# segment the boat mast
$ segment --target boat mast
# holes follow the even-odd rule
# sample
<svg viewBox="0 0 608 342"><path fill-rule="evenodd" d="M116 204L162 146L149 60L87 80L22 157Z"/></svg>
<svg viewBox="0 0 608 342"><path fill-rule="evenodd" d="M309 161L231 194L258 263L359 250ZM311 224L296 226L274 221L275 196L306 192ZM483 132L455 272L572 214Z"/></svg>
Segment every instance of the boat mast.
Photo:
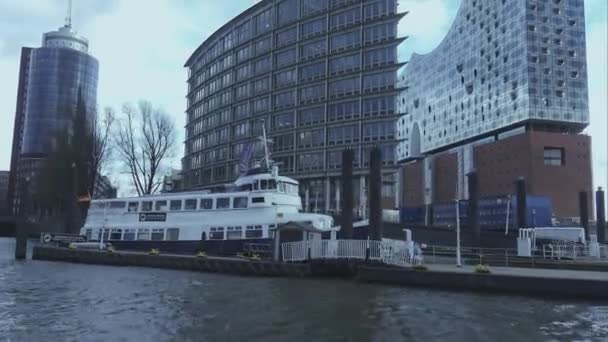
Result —
<svg viewBox="0 0 608 342"><path fill-rule="evenodd" d="M269 155L268 148L268 144L265 127L265 119L261 119L262 123L262 128L263 138L264 156L265 160L267 169L270 170Z"/></svg>

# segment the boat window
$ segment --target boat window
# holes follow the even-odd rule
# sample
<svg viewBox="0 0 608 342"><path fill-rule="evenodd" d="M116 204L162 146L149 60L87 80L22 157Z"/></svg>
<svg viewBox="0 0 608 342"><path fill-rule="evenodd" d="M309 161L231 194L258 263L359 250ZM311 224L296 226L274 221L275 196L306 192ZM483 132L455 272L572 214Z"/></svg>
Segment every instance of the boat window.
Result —
<svg viewBox="0 0 608 342"><path fill-rule="evenodd" d="M261 225L258 225L254 226L247 226L246 232L246 236L245 237L250 239L257 238L262 238L263 234Z"/></svg>
<svg viewBox="0 0 608 342"><path fill-rule="evenodd" d="M123 235L123 240L130 241L135 240L136 229L125 229L124 236Z"/></svg>
<svg viewBox="0 0 608 342"><path fill-rule="evenodd" d="M267 180L261 180L261 190L267 190L268 188L268 184Z"/></svg>
<svg viewBox="0 0 608 342"><path fill-rule="evenodd" d="M88 242L89 241L92 239L92 229L86 229L85 235Z"/></svg>
<svg viewBox="0 0 608 342"><path fill-rule="evenodd" d="M230 198L226 198L217 198L216 208L219 209L226 209L230 208Z"/></svg>
<svg viewBox="0 0 608 342"><path fill-rule="evenodd" d="M126 204L126 202L122 201L114 201L110 202L110 208L115 209L124 209Z"/></svg>
<svg viewBox="0 0 608 342"><path fill-rule="evenodd" d="M268 180L268 189L276 189L276 181L274 180Z"/></svg>
<svg viewBox="0 0 608 342"><path fill-rule="evenodd" d="M238 187L239 192L240 191L252 191L253 189L253 188L252 184L245 184Z"/></svg>
<svg viewBox="0 0 608 342"><path fill-rule="evenodd" d="M155 210L158 211L166 211L167 209L167 201L165 200L161 201L156 201L155 204Z"/></svg>
<svg viewBox="0 0 608 342"><path fill-rule="evenodd" d="M212 240L223 240L224 238L224 228L222 227L211 227L210 230L209 239Z"/></svg>
<svg viewBox="0 0 608 342"><path fill-rule="evenodd" d="M92 202L91 207L93 209L102 209L107 206L105 202Z"/></svg>
<svg viewBox="0 0 608 342"><path fill-rule="evenodd" d="M145 201L141 203L141 211L152 211L152 202L150 201Z"/></svg>
<svg viewBox="0 0 608 342"><path fill-rule="evenodd" d="M109 239L110 229L101 229L99 232L98 238L101 239L101 235L103 231L103 240L107 240Z"/></svg>
<svg viewBox="0 0 608 342"><path fill-rule="evenodd" d="M248 198L246 197L235 197L234 199L234 203L233 207L236 208L242 209L243 208L247 208L248 206Z"/></svg>
<svg viewBox="0 0 608 342"><path fill-rule="evenodd" d="M178 211L182 210L182 200L171 200L170 203L170 210L173 211Z"/></svg>
<svg viewBox="0 0 608 342"><path fill-rule="evenodd" d="M285 186L283 182L279 182L278 185L278 191L281 192L285 192Z"/></svg>
<svg viewBox="0 0 608 342"><path fill-rule="evenodd" d="M186 199L185 202L185 210L196 210L197 202L197 200L195 199Z"/></svg>
<svg viewBox="0 0 608 342"><path fill-rule="evenodd" d="M213 209L213 199L211 198L203 198L205 199L201 199L200 208L202 210L209 210Z"/></svg>
<svg viewBox="0 0 608 342"><path fill-rule="evenodd" d="M164 229L160 229L156 228L158 229L152 229L151 240L158 241L159 241L163 240L164 236Z"/></svg>
<svg viewBox="0 0 608 342"><path fill-rule="evenodd" d="M179 238L179 228L168 228L166 232L165 240L170 241L177 241Z"/></svg>
<svg viewBox="0 0 608 342"><path fill-rule="evenodd" d="M230 240L234 240L241 239L242 237L242 227L240 226L235 226L233 227L227 227L227 239Z"/></svg>
<svg viewBox="0 0 608 342"><path fill-rule="evenodd" d="M122 229L111 229L110 240L121 240L122 236Z"/></svg>
<svg viewBox="0 0 608 342"><path fill-rule="evenodd" d="M264 197L253 197L252 199L252 203L264 203L265 199Z"/></svg>
<svg viewBox="0 0 608 342"><path fill-rule="evenodd" d="M150 240L150 230L146 228L147 229L139 229L138 232L137 236L137 240Z"/></svg>
<svg viewBox="0 0 608 342"><path fill-rule="evenodd" d="M139 203L140 202L129 202L128 205L128 212L136 212L138 211Z"/></svg>

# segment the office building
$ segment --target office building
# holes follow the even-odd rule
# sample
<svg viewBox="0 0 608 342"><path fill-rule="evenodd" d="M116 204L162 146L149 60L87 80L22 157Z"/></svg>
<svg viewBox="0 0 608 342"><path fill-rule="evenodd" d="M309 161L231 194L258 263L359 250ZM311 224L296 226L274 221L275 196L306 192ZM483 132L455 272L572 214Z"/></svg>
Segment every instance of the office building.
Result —
<svg viewBox="0 0 608 342"><path fill-rule="evenodd" d="M21 192L30 187L36 173L55 144L53 139L60 131L69 129L73 121L72 115L76 112L78 100L85 105L88 115L95 115L98 74L98 61L88 53L88 41L71 29L71 15L68 14L65 25L56 31L44 33L41 48L22 48L12 150L8 200L12 215L17 215L20 207Z"/></svg>
<svg viewBox="0 0 608 342"><path fill-rule="evenodd" d="M467 174L475 170L479 180L479 195L483 198L504 198L515 193L515 182L520 176L526 180L528 195L548 197L554 218L567 219L579 216L578 195L580 191L588 191L590 204L592 186L590 137L581 133L589 123L584 8L584 0L487 0L463 0L451 28L441 43L430 53L423 55L414 54L398 80L403 89L399 99L400 117L397 124L397 159L404 164L400 171L399 203L401 207L426 208L451 202L455 199L468 199Z"/></svg>
<svg viewBox="0 0 608 342"><path fill-rule="evenodd" d="M334 212L340 207L339 177L342 150L349 147L355 151L355 204L363 212L366 205L366 178L369 166L369 150L377 144L383 152L385 206L392 207L394 198L394 182L392 178L397 169L395 157L395 122L398 117L396 102L399 90L395 87L397 69L403 65L397 58L397 46L406 38L397 36L397 23L406 14L398 12L397 0L263 0L249 8L216 31L197 48L185 64L188 71L188 101L185 152L183 163L184 187L189 189L210 187L232 181L239 176L239 157L248 144L256 141L265 126L271 141L272 159L280 165L281 173L299 180L305 211Z"/></svg>

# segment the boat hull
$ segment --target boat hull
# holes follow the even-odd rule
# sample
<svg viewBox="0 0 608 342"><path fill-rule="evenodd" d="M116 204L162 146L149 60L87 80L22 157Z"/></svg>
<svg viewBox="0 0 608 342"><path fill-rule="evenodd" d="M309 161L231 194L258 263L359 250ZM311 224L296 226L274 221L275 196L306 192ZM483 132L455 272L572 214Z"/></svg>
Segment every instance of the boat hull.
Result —
<svg viewBox="0 0 608 342"><path fill-rule="evenodd" d="M265 244L270 249L272 245L272 239L247 239L245 240L199 240L167 241L133 240L135 241L113 240L109 241L116 250L137 251L143 251L147 252L154 248L159 250L161 253L184 254L192 255L204 250L208 255L229 256L234 256L244 251L245 244Z"/></svg>

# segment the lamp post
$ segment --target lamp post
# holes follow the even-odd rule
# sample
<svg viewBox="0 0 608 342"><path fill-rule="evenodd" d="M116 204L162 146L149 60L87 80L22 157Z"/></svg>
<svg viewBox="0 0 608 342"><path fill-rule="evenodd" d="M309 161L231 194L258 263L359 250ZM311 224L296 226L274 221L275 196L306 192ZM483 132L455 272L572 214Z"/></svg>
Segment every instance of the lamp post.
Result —
<svg viewBox="0 0 608 342"><path fill-rule="evenodd" d="M456 250L456 265L457 267L461 267L461 259L460 238L460 219L459 200L457 199L455 200L456 208L456 245L457 243Z"/></svg>

